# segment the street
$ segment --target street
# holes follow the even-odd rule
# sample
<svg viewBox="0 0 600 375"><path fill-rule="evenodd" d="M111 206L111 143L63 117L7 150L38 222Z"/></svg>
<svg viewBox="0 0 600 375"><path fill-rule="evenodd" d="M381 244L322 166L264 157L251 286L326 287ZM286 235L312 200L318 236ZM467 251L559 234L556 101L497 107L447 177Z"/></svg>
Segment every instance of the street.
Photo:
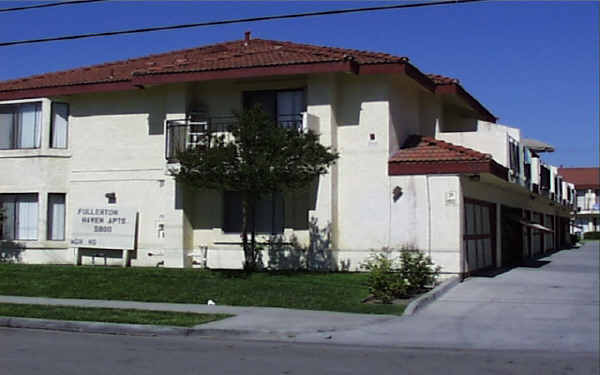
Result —
<svg viewBox="0 0 600 375"><path fill-rule="evenodd" d="M592 353L570 353L527 351L458 350L404 348L391 348L337 345L329 344L306 344L254 341L224 340L213 338L187 337L146 337L99 335L2 328L0 332L0 366L2 374L16 375L31 374L59 375L78 374L182 374L360 374L372 373L387 374L393 373L402 374L526 374L535 372L541 374L598 374L598 358Z"/></svg>

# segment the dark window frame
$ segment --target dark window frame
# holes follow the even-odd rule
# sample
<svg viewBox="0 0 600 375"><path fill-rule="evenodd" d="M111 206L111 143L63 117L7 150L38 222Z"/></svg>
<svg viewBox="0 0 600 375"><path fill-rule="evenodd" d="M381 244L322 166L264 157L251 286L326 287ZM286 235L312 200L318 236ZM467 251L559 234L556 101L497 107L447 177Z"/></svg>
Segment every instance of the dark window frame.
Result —
<svg viewBox="0 0 600 375"><path fill-rule="evenodd" d="M4 107L7 108L12 108L12 134L10 142L12 145L7 148L0 148L0 150L32 150L41 148L41 142L43 127L43 119L42 115L43 109L42 101L36 100L38 101L30 101L15 103L10 103L0 104L0 108ZM36 113L40 112L40 120L37 126L37 131L38 133L36 141L37 145L30 147L26 147L18 146L19 129L21 129L20 125L19 116L19 107L27 104L35 104L36 108Z"/></svg>
<svg viewBox="0 0 600 375"><path fill-rule="evenodd" d="M48 241L66 241L66 193L47 193L47 208L46 213L47 217L46 226L46 237ZM63 202L65 212L63 216L63 227L62 238L51 238L51 234L52 230L51 223L53 223L51 218L50 197L51 195L58 196L63 196Z"/></svg>
<svg viewBox="0 0 600 375"><path fill-rule="evenodd" d="M61 102L52 102L51 105L50 131L50 137L48 142L49 144L49 148L56 149L68 149L69 141L69 131L70 107L69 103ZM55 128L55 105L65 105L67 110L66 113L66 122L65 147L57 147L53 145L54 134Z"/></svg>
<svg viewBox="0 0 600 375"><path fill-rule="evenodd" d="M40 203L39 199L40 197L38 192L32 193L26 192L28 193L0 193L0 197L13 196L12 203L14 205L12 218L7 216L6 212L3 212L3 223L10 219L12 222L12 235L7 237L5 233L3 233L3 226L0 222L0 241L38 241L40 233L39 232L39 215ZM37 203L36 232L36 238L17 238L17 230L19 222L16 212L16 205L18 201L17 197L22 197L27 196L35 197L35 202ZM0 202L4 202L3 198Z"/></svg>

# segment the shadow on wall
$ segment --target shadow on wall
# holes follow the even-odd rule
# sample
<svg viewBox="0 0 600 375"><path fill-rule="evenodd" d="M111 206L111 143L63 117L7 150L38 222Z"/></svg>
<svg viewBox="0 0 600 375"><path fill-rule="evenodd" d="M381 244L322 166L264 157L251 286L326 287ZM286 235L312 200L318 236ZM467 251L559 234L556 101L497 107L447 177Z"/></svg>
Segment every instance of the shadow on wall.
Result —
<svg viewBox="0 0 600 375"><path fill-rule="evenodd" d="M13 263L20 263L22 259L21 254L25 250L24 246L18 243L11 241L0 241L0 264Z"/></svg>
<svg viewBox="0 0 600 375"><path fill-rule="evenodd" d="M268 247L268 260L267 268L278 270L297 270L318 271L322 272L329 271L349 271L350 267L350 260L338 262L336 255L332 252L331 223L321 229L318 225L318 220L312 217L309 222L309 244L307 247L300 244L294 235L289 242L285 242L281 236L273 236Z"/></svg>

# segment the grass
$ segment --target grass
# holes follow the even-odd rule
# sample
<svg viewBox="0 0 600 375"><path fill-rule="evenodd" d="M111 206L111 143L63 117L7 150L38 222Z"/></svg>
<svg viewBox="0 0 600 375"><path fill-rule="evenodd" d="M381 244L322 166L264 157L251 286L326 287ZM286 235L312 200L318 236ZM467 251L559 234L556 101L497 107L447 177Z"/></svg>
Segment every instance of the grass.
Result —
<svg viewBox="0 0 600 375"><path fill-rule="evenodd" d="M138 268L122 268L83 266L0 264L0 295L32 296L62 298L75 298L205 304L209 298L218 304L238 306L261 306L362 313L389 314L401 314L406 306L400 305L366 304L360 302L369 295L366 284L367 274L355 273L260 272L247 275L241 272L189 269Z"/></svg>
<svg viewBox="0 0 600 375"><path fill-rule="evenodd" d="M204 314L172 312L138 310L134 309L90 308L63 306L20 304L0 304L0 316L52 319L57 320L103 322L176 326L189 327L222 319L231 316L224 314Z"/></svg>

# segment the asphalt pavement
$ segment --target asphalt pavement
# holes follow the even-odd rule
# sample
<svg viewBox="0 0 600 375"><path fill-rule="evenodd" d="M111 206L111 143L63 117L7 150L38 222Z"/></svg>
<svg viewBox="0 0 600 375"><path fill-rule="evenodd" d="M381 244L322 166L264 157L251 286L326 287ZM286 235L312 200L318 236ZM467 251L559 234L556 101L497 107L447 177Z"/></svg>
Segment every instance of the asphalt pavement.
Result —
<svg viewBox="0 0 600 375"><path fill-rule="evenodd" d="M573 353L591 353L595 355L599 352L599 242L591 242L578 249L560 251L522 267L517 267L493 277L472 277L455 286L437 300L413 315L400 317L381 315L356 314L271 308L218 306L64 299L0 296L0 302L70 305L98 307L135 308L152 310L229 313L235 317L198 326L196 336L227 337L262 340L284 340L294 342L372 346L499 350L544 350Z"/></svg>
<svg viewBox="0 0 600 375"><path fill-rule="evenodd" d="M284 342L229 340L210 338L172 336L158 337L106 335L33 330L0 328L0 373L10 375L26 375L39 374L48 375L187 374L217 375L236 374L259 375L282 374L328 374L452 374L469 375L492 374L581 374L598 375L598 362L590 353L562 353L531 351L507 351L457 350L377 347L356 345L307 344Z"/></svg>

